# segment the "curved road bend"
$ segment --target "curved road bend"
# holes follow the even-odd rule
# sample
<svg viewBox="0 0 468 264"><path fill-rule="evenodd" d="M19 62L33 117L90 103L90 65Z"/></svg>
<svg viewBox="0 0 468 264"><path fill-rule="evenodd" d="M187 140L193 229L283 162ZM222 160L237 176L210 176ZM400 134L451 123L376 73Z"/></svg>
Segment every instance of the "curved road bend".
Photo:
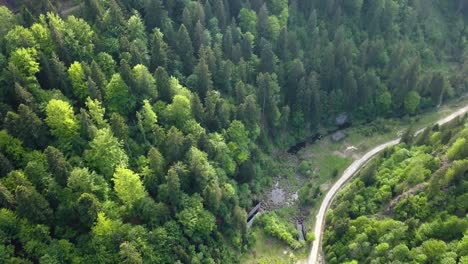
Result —
<svg viewBox="0 0 468 264"><path fill-rule="evenodd" d="M346 184L367 161L386 148L397 144L400 142L400 138L387 142L372 149L359 159L355 161L345 170L343 174L328 192L323 200L316 218L314 233L315 237L307 263L310 264L315 264L320 263L319 260L322 236L325 224L325 220L326 212L338 191ZM465 106L446 117L438 121L437 124L442 125L463 114L468 112L468 106ZM423 131L423 129L416 132L418 134Z"/></svg>

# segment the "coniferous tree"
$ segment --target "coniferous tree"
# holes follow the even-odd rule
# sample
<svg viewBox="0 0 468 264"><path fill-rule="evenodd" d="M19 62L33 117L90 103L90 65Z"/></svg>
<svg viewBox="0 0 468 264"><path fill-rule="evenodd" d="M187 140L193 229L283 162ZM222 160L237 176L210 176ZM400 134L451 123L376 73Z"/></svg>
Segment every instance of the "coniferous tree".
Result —
<svg viewBox="0 0 468 264"><path fill-rule="evenodd" d="M67 179L71 169L71 167L64 157L63 153L59 150L53 147L50 146L46 148L44 152L47 158L48 167L50 172L51 172L55 179L60 185L65 186L67 182Z"/></svg>
<svg viewBox="0 0 468 264"><path fill-rule="evenodd" d="M167 67L167 62L168 58L167 57L168 47L163 38L163 34L161 32L158 28L155 28L150 36L151 54L151 62L150 60L151 69L155 69L158 67Z"/></svg>
<svg viewBox="0 0 468 264"><path fill-rule="evenodd" d="M46 128L42 120L26 105L20 104L17 113L13 112L8 112L5 118L4 124L6 128L9 132L22 140L24 145L33 149L38 148L46 147L48 134Z"/></svg>
<svg viewBox="0 0 468 264"><path fill-rule="evenodd" d="M468 5L465 1L426 3L419 1L369 0L293 1L281 0L214 0L192 1L168 0L87 0L73 7L55 0L6 1L0 11L0 76L0 215L0 259L7 262L68 263L240 263L249 239L246 233L246 208L251 208L252 198L260 197L277 171L280 157L268 155L270 151L333 128L335 116L346 111L354 123L367 123L356 131L369 135L387 131L391 124L377 119L413 115L462 95L467 86L466 30L463 24ZM466 216L462 179L468 163L464 161L466 145L460 121L425 131L413 140L413 131L405 132L406 144L385 151L382 157L349 183L349 189L333 210L323 242L327 247L325 256L328 263L360 262L437 263L464 262ZM414 186L424 186L415 193L399 201L383 219L370 218L391 201ZM317 187L306 183L299 192L300 206L306 206L320 195ZM283 227L284 219L267 213L260 226L268 232ZM293 247L298 245L287 227L280 234ZM407 239L410 232L416 239Z"/></svg>
<svg viewBox="0 0 468 264"><path fill-rule="evenodd" d="M206 96L207 92L213 89L213 83L211 73L209 70L205 57L201 57L199 62L194 71L197 77L197 84L198 94L203 98L207 97Z"/></svg>
<svg viewBox="0 0 468 264"><path fill-rule="evenodd" d="M155 72L156 85L159 93L160 98L166 102L170 102L173 96L173 92L171 88L170 79L170 78L166 70L162 67L158 67Z"/></svg>
<svg viewBox="0 0 468 264"><path fill-rule="evenodd" d="M268 25L269 27L269 20L268 22L269 17L268 10L266 4L263 4L261 7L259 13L258 11L258 16L256 28L257 36L256 34L257 39L259 39L264 38L269 40L270 38L269 33L268 35L269 30Z"/></svg>
<svg viewBox="0 0 468 264"><path fill-rule="evenodd" d="M279 100L278 96L279 92L279 86L277 82L277 78L275 74L271 75L267 73L260 73L257 78L258 92L258 96L259 104L261 108L263 121L266 125L265 129L269 130L273 128L278 124L280 116L281 115L278 106Z"/></svg>
<svg viewBox="0 0 468 264"><path fill-rule="evenodd" d="M143 0L144 6L144 16L146 27L151 30L157 27L161 27L163 22L166 18L167 17L167 13L165 9L161 0L145 0L144 2Z"/></svg>
<svg viewBox="0 0 468 264"><path fill-rule="evenodd" d="M187 75L190 74L193 68L194 60L193 53L194 55L193 49L192 42L187 30L185 26L181 25L178 32L178 42L177 46L178 54L180 55L183 65L183 73Z"/></svg>

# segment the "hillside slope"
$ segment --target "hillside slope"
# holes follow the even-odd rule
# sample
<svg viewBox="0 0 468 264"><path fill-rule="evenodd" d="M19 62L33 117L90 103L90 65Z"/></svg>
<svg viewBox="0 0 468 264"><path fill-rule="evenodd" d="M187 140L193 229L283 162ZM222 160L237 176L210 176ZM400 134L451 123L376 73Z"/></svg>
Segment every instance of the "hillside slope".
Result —
<svg viewBox="0 0 468 264"><path fill-rule="evenodd" d="M387 263L391 261L397 263L465 263L468 259L467 235L468 225L467 210L468 176L467 172L468 156L466 138L468 134L466 127L466 117L452 122L444 126L426 130L415 138L408 139L406 143L386 151L370 164L346 187L340 192L327 216L328 226L325 234L324 247L327 263L341 263L354 260L364 263Z"/></svg>
<svg viewBox="0 0 468 264"><path fill-rule="evenodd" d="M315 0L311 1L283 0L85 0L81 1L17 0L13 11L0 5L0 259L24 263L237 263L254 242L246 227L246 211L258 195L269 186L279 170L272 153L322 130L335 131L335 117L345 112L352 123L365 123L378 118L413 116L468 91L467 11L455 1L357 0ZM271 216L266 221L271 232L299 247L289 229L279 220ZM74 4L73 13L59 11Z"/></svg>

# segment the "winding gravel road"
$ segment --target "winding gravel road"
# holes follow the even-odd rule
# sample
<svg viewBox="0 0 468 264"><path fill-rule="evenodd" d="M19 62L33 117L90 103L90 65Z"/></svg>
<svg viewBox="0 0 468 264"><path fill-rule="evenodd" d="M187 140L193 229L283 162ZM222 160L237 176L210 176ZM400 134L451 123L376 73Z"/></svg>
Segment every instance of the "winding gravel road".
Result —
<svg viewBox="0 0 468 264"><path fill-rule="evenodd" d="M315 264L320 263L319 259L320 255L323 232L325 225L325 220L326 212L337 193L356 173L364 164L377 154L386 148L395 145L399 143L401 138L397 138L397 139L387 142L372 149L359 159L355 161L345 170L343 174L328 192L323 200L316 218L314 233L315 237L307 263L310 264ZM468 112L468 105L454 112L448 116L438 121L437 124L442 125L463 114ZM422 129L416 132L416 136L424 130Z"/></svg>

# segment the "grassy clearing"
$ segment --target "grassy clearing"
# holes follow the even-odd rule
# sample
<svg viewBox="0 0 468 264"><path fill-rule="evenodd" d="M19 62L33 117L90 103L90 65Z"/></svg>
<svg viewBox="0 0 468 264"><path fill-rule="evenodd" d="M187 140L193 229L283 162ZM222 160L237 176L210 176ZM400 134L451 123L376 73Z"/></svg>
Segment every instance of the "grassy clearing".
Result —
<svg viewBox="0 0 468 264"><path fill-rule="evenodd" d="M244 255L241 259L241 263L250 264L292 264L297 262L297 260L301 259L306 257L309 250L308 245L300 249L295 251L290 248L285 244L277 239L272 237L264 232L262 228L258 226L254 226L250 231L255 240L255 244L252 251Z"/></svg>

